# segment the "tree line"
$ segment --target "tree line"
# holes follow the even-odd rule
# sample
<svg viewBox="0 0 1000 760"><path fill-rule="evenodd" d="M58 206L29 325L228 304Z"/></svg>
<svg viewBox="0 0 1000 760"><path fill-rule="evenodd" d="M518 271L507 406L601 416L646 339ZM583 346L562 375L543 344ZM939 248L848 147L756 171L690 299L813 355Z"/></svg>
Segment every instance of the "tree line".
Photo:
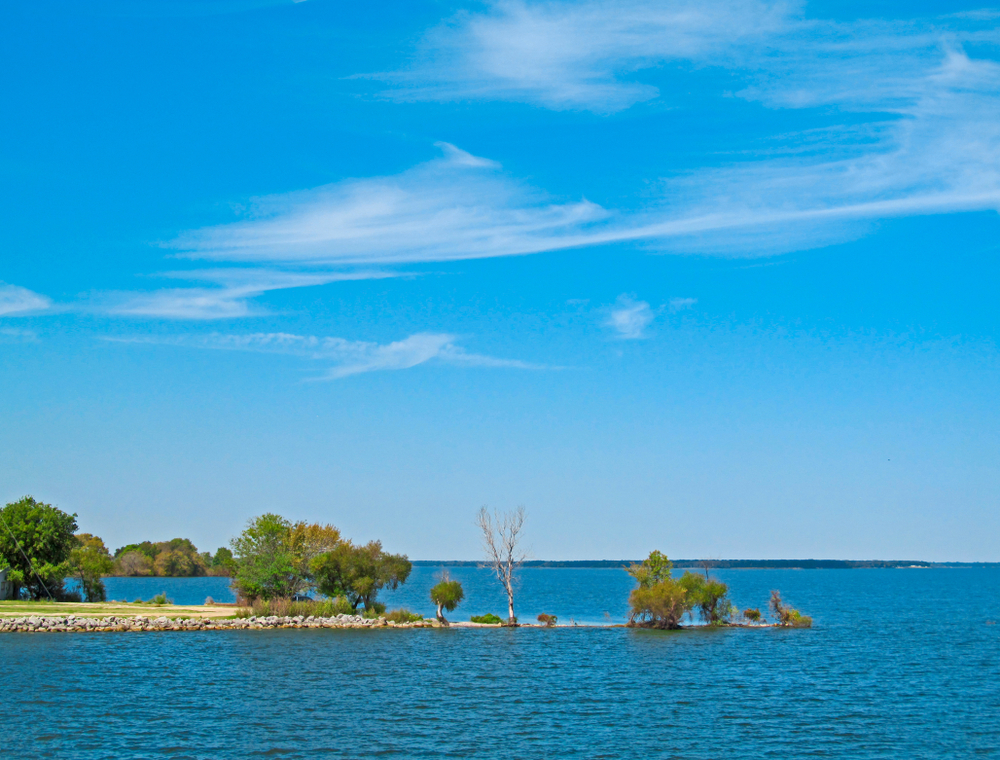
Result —
<svg viewBox="0 0 1000 760"><path fill-rule="evenodd" d="M406 555L387 552L378 540L355 544L332 525L291 520L270 512L251 519L242 532L214 554L200 553L189 539L132 544L119 548L112 557L101 538L88 533L77 533L76 516L27 496L0 509L0 569L6 568L17 598L22 592L31 599L69 599L76 593L90 602L107 599L102 578L112 574L178 576L221 575L232 577L231 584L241 602L251 606L261 602L310 600L309 594L317 593L335 601L340 610L382 615L386 609L377 597L383 589L394 590L407 581L413 566ZM760 622L764 617L758 608L740 610L731 602L727 584L710 577L707 562L703 574L688 571L675 579L669 558L655 550L644 561L625 568L637 583L629 596L629 626L665 629L679 629L684 621L699 618L704 625L717 626ZM514 626L517 575L527 555L523 548L525 508L504 512L480 508L476 521L482 536L485 562L505 593L509 612L506 620L491 615L481 618ZM465 596L460 582L451 579L445 570L429 593L439 621L447 625L444 611L453 611ZM768 607L778 625L807 628L813 621L785 603L778 591L772 592ZM67 593L64 582L71 577L79 581L81 591ZM540 623L554 625L555 615L539 615Z"/></svg>
<svg viewBox="0 0 1000 760"><path fill-rule="evenodd" d="M213 554L199 551L189 539L180 538L159 542L144 542L121 547L111 554L101 538L92 534L78 532L77 516L26 496L0 508L0 569L7 569L8 581L13 585L15 598L24 595L31 599L106 601L106 591L102 578L113 575L182 577L231 574L232 554L228 548L220 548ZM79 591L67 591L66 580L79 581Z"/></svg>
<svg viewBox="0 0 1000 760"><path fill-rule="evenodd" d="M209 552L200 552L190 540L185 538L175 538L168 541L156 542L147 541L127 545L116 550L113 555L114 563L111 575L132 576L193 577L206 576L228 576L231 570L232 554L228 548L222 546L213 554Z"/></svg>

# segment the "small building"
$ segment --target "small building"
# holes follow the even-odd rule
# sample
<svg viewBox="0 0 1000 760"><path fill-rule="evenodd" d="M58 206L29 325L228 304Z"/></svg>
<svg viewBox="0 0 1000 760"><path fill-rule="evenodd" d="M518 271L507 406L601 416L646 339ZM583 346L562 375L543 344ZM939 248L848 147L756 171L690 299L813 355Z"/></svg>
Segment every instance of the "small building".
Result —
<svg viewBox="0 0 1000 760"><path fill-rule="evenodd" d="M14 590L14 584L8 580L8 568L0 569L0 600L8 600L13 598Z"/></svg>

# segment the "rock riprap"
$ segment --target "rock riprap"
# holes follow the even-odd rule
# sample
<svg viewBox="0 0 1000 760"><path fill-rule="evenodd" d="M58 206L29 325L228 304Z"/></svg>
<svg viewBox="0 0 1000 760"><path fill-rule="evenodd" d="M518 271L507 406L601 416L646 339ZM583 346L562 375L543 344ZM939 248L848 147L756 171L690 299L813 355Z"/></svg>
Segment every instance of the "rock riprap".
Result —
<svg viewBox="0 0 1000 760"><path fill-rule="evenodd" d="M215 619L207 618L187 618L111 616L100 618L69 616L35 616L16 618L0 618L0 632L50 633L61 632L123 632L166 631L243 630L257 630L287 628L369 628L384 627L407 628L437 627L437 622L428 620L397 624L384 618L366 619L356 615L340 615L332 617L281 617L277 616Z"/></svg>

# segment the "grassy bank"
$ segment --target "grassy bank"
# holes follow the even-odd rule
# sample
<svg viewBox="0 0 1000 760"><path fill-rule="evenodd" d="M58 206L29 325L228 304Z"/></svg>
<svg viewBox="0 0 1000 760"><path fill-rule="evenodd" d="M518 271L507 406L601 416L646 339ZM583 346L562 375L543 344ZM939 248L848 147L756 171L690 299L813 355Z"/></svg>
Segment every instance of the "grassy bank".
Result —
<svg viewBox="0 0 1000 760"><path fill-rule="evenodd" d="M186 605L109 602L103 603L28 601L0 601L0 618L15 618L29 616L66 616L73 615L78 617L99 618L114 616L160 616L208 619L229 617L235 615L235 608L231 606L213 605Z"/></svg>

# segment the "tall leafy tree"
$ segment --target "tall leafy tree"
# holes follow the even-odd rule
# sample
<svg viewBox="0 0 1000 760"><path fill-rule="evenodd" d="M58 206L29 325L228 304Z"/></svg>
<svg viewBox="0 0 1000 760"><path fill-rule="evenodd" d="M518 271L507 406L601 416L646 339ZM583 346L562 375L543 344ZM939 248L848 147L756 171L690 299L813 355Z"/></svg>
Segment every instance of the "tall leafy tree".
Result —
<svg viewBox="0 0 1000 760"><path fill-rule="evenodd" d="M76 535L77 544L70 553L70 563L74 576L80 580L82 594L87 602L101 602L106 600L106 590L101 577L112 572L115 563L101 538L85 533Z"/></svg>
<svg viewBox="0 0 1000 760"><path fill-rule="evenodd" d="M243 532L231 541L234 567L232 585L240 597L248 600L281 598L293 596L301 581L300 571L289 541L291 523L280 515L267 513L250 520Z"/></svg>
<svg viewBox="0 0 1000 760"><path fill-rule="evenodd" d="M232 575L234 563L232 551L226 547L220 547L211 558L211 574L216 575Z"/></svg>
<svg viewBox="0 0 1000 760"><path fill-rule="evenodd" d="M336 549L342 542L340 531L332 525L328 524L308 523L300 520L290 526L288 536L288 545L295 559L296 568L300 581L293 593L300 593L305 591L313 584L311 564L316 557Z"/></svg>
<svg viewBox="0 0 1000 760"><path fill-rule="evenodd" d="M345 597L355 611L362 603L366 611L377 609L377 594L384 588L394 590L408 578L413 565L405 555L395 555L383 551L381 542L374 541L362 546L356 546L345 541L331 551L318 556L310 563L317 589L329 597Z"/></svg>
<svg viewBox="0 0 1000 760"><path fill-rule="evenodd" d="M77 528L76 515L66 513L51 505L39 502L29 495L9 504L0 509L0 557L9 569L8 578L14 585L16 595L23 587L32 599L46 598L50 593L53 597L61 595L63 581L70 572L70 554L77 544L74 534Z"/></svg>

